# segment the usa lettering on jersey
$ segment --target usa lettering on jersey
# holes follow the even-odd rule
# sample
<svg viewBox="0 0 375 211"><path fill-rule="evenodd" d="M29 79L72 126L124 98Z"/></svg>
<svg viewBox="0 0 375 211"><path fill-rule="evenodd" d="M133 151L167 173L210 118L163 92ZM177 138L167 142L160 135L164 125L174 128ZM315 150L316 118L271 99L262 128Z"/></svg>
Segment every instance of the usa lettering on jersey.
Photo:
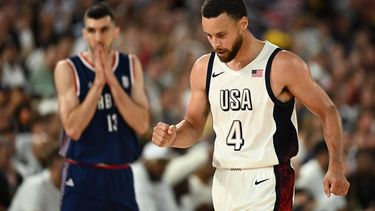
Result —
<svg viewBox="0 0 375 211"><path fill-rule="evenodd" d="M237 111L241 110L243 111L247 110L251 110L253 109L251 99L251 95L250 90L246 88L241 91L237 89L233 89L231 90L227 89L223 90L220 90L220 106L223 111L230 111L228 110Z"/></svg>

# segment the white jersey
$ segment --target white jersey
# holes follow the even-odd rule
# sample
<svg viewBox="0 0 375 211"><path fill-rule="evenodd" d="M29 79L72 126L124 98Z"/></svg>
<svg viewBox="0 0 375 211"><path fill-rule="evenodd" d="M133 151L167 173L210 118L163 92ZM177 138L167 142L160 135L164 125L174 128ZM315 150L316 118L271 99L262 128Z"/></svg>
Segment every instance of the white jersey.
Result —
<svg viewBox="0 0 375 211"><path fill-rule="evenodd" d="M213 166L217 168L233 169L240 168L255 168L272 166L280 164L289 163L291 157L295 156L298 150L297 129L297 121L295 109L295 102L294 98L287 102L281 102L274 95L271 88L270 79L270 75L272 62L275 56L280 50L278 47L266 41L264 47L255 59L243 68L237 71L232 70L221 61L214 52L211 55L208 67L206 85L206 90L213 118L213 127L216 134L214 155L213 156Z"/></svg>

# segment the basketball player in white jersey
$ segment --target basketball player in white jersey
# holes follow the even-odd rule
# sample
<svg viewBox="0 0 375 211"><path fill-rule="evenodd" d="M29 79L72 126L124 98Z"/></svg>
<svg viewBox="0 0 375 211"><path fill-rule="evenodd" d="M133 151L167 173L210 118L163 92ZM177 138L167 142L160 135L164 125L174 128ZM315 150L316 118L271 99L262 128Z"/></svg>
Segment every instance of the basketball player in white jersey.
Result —
<svg viewBox="0 0 375 211"><path fill-rule="evenodd" d="M184 148L191 146L201 137L209 112L212 113L214 130L216 134L213 163L216 168L213 184L213 201L215 210L257 210L261 211L276 210L292 210L295 174L290 164L290 159L297 154L298 148L295 98L301 102L321 119L325 138L330 153L329 167L323 182L325 194L345 195L350 185L344 175L344 166L341 118L335 106L328 96L312 79L307 65L297 55L281 49L266 41L257 40L248 30L249 21L243 0L205 0L202 9L202 27L215 52L203 56L196 61L192 69L190 82L192 93L185 118L175 126L160 122L155 126L152 140L155 145Z"/></svg>

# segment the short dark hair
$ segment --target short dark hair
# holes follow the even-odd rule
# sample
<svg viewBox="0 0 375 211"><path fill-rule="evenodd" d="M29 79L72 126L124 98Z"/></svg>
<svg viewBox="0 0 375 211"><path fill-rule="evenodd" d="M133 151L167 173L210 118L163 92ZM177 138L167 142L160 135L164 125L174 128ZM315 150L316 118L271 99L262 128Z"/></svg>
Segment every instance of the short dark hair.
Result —
<svg viewBox="0 0 375 211"><path fill-rule="evenodd" d="M211 18L216 17L223 13L226 13L235 20L238 20L245 16L246 18L247 16L247 11L245 2L242 0L205 0L202 7L201 12L203 17L207 18Z"/></svg>
<svg viewBox="0 0 375 211"><path fill-rule="evenodd" d="M98 19L102 18L106 16L110 16L111 20L114 21L114 13L113 11L107 3L103 2L98 2L100 3L97 3L88 8L85 13L84 18L85 19L87 18Z"/></svg>

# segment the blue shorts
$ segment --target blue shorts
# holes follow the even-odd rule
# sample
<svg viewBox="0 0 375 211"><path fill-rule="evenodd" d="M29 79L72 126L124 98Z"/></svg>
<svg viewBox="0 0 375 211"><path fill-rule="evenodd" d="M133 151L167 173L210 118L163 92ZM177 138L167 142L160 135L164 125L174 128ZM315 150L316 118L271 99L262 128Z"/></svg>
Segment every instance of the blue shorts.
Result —
<svg viewBox="0 0 375 211"><path fill-rule="evenodd" d="M90 166L69 163L65 162L63 167L61 191L62 192L61 207L61 211L90 211L94 210L99 211L121 211L139 211L138 206L136 202L134 189L133 174L130 167L118 169L109 169L97 168Z"/></svg>

